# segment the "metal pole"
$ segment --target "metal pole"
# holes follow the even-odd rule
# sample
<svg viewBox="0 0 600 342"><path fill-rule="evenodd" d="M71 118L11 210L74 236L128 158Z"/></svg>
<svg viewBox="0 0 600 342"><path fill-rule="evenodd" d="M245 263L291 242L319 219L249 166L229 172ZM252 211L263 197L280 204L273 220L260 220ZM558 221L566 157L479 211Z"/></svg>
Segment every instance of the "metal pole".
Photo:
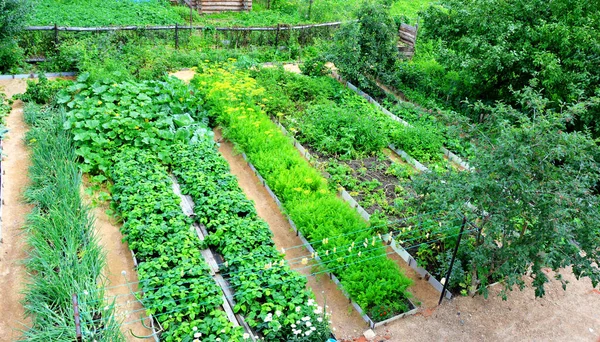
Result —
<svg viewBox="0 0 600 342"><path fill-rule="evenodd" d="M463 232L467 222L466 216L463 215L463 220L458 237L458 239L455 247L453 253L451 261L445 280L441 294L438 304L439 305L441 304L445 295L447 287L449 283L450 278L452 269L454 264L457 253L461 240Z"/></svg>
<svg viewBox="0 0 600 342"><path fill-rule="evenodd" d="M81 328L80 315L78 304L78 300L77 295L75 292L72 296L72 302L74 310L74 316L76 332L76 340L77 342L81 342L83 341Z"/></svg>

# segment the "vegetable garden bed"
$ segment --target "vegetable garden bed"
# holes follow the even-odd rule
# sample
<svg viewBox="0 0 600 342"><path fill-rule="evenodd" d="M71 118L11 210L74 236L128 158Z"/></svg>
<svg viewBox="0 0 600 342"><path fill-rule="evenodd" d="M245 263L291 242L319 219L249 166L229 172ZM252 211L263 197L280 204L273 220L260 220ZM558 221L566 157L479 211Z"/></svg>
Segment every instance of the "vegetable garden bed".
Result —
<svg viewBox="0 0 600 342"><path fill-rule="evenodd" d="M262 95L254 80L242 71L228 71L222 68L208 68L191 82L205 95L210 108L210 114L224 126L224 136L236 143L238 149L244 151L274 192L297 227L311 243L320 257L333 273L337 275L348 294L370 315L378 317L380 312L388 314L382 320L408 310L408 306L401 301L407 296L406 289L410 281L401 274L396 264L385 257L384 246L376 243L377 233L363 221L357 213L327 188L325 179L300 156L287 139L255 103L255 98Z"/></svg>
<svg viewBox="0 0 600 342"><path fill-rule="evenodd" d="M409 315L413 315L417 313L417 306L409 299L408 299L410 311L402 313L382 321L377 321L369 316L355 301L351 299L347 292L343 290L343 286L337 277L332 273L326 272L327 276L338 286L344 295L349 300L351 304L368 324L373 329ZM242 153L243 158L272 198L283 213L285 210L281 202L275 193L270 188L264 179L248 159L245 153ZM285 215L288 221L293 230L303 243L305 247L314 257L319 263L323 263L317 252L310 242L305 238L301 231L299 231L296 225L290 217L286 213ZM368 215L355 201L356 207L349 201L354 200L347 194L346 190L342 190L342 196L346 196L351 200L347 200L362 216L363 214ZM302 154L301 145L294 140L295 145Z"/></svg>
<svg viewBox="0 0 600 342"><path fill-rule="evenodd" d="M445 276L444 265L447 261L435 261L436 256L452 250L453 244L445 240L454 240L458 234L459 223L454 217L449 220L446 213L421 213L409 204L412 197L416 196L409 185L414 171L411 167L393 162L382 152L386 144L384 140L377 149L363 144L363 152L348 145L338 151L355 151L355 153L341 155L331 150L338 148L335 144L343 140L347 144L364 143L358 136L352 143L345 134L365 135L368 139L383 140L375 130L385 131L389 126L406 125L403 121L376 104L383 113L353 94L346 91L336 82L325 77L316 78L291 74L271 69L252 72L259 84L267 88L265 107L275 121L281 122L287 129L280 125L284 132L299 139L293 143L303 156L312 161L329 179L331 184L341 189L342 199L357 198L357 205L351 204L363 218L376 226L384 225L380 232L392 231L396 236L394 246L398 251L401 245L406 246L412 257L403 252L399 255L438 291L442 291L442 284L436 280ZM335 105L340 107L335 119L326 118L327 127L338 131L323 131L317 136L311 131L315 127L322 131L321 123L314 119ZM422 171L429 172L428 168L411 157L406 152L398 150L390 147L410 164ZM358 112L356 119L336 122L341 112ZM423 259L424 253L429 253L430 262L434 261L433 265L418 267L415 260ZM373 131L356 128L355 122L379 122L380 126L364 124ZM304 116L309 116L309 124L303 123ZM355 88L357 93L369 97L365 93ZM400 138L391 133L391 140ZM436 165L443 161L440 154ZM339 136L339 130L345 132ZM441 171L439 165L436 172ZM367 152L365 146L372 152ZM376 102L371 98L370 103Z"/></svg>

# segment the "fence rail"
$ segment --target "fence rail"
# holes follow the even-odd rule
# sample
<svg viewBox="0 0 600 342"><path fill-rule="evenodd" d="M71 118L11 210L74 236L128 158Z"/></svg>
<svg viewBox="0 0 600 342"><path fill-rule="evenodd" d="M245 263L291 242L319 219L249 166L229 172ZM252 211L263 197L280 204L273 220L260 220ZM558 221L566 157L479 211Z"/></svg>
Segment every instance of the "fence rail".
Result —
<svg viewBox="0 0 600 342"><path fill-rule="evenodd" d="M87 27L48 26L30 26L25 28L26 31L52 31L75 32L93 32L116 31L125 31L148 30L162 31L175 30L188 30L219 31L277 31L300 30L323 27L336 27L348 23L356 22L357 20L351 21L342 21L325 23L301 25L287 25L281 24L276 26L256 27L224 27L202 26L167 25L159 26L121 26Z"/></svg>

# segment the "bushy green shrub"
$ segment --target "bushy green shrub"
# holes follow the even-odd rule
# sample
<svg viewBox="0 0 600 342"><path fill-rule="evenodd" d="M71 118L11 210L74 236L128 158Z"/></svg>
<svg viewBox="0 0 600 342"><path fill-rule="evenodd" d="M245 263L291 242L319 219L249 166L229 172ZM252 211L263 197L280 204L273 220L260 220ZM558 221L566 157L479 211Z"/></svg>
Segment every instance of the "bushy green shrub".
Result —
<svg viewBox="0 0 600 342"><path fill-rule="evenodd" d="M299 119L299 128L302 133L299 137L301 141L308 142L318 151L325 154L347 157L354 157L358 155L367 155L377 153L388 145L387 136L376 118L368 111L368 107L357 108L352 110L332 102L326 102L310 106Z"/></svg>

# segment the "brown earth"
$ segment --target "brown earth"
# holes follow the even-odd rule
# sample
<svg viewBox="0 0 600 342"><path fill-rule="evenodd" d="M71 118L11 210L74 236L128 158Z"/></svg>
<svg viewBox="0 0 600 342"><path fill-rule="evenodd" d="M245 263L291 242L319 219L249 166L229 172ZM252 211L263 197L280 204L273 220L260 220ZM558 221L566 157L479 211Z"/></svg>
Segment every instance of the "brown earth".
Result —
<svg viewBox="0 0 600 342"><path fill-rule="evenodd" d="M4 184L3 194L2 219L0 251L0 341L15 341L21 336L20 330L24 329L29 324L29 320L24 318L24 311L21 301L24 296L20 293L24 290L26 272L23 262L27 256L25 238L22 229L27 215L33 207L24 203L23 193L28 184L29 179L27 173L30 164L29 153L23 141L25 134L28 129L23 120L23 102L15 101L13 108L6 120L9 131L3 142L2 170L5 172L2 176ZM4 91L8 97L26 91L26 80L0 81L0 91Z"/></svg>
<svg viewBox="0 0 600 342"><path fill-rule="evenodd" d="M106 265L103 270L103 275L106 280L105 284L107 301L115 300L115 316L117 320L123 322L121 329L127 341L154 341L153 337L141 339L134 336L148 336L152 334L152 330L144 327L141 320L147 316L140 302L132 294L138 291L137 282L138 280L131 253L127 243L122 241L123 236L120 231L121 224L105 213L109 208L107 202L97 203L88 196L84 196L85 200L92 208L92 213L95 218L96 233L99 238L99 244L106 256ZM84 183L86 187L91 186L84 177ZM146 325L150 326L149 322L145 319Z"/></svg>
<svg viewBox="0 0 600 342"><path fill-rule="evenodd" d="M442 341L577 341L600 342L600 290L593 288L589 279L576 280L569 270L563 270L562 274L569 283L565 292L558 281L554 281L546 287L546 295L542 298L535 298L533 290L529 285L523 292L516 289L508 294L508 301L503 301L498 295L501 289L501 284L491 288L489 298L477 297L461 297L445 302L439 308L427 310L416 316L409 317L392 323L385 327L377 328L377 340L423 342ZM527 279L527 283L531 285L531 279Z"/></svg>
<svg viewBox="0 0 600 342"><path fill-rule="evenodd" d="M297 262L298 258L311 255L306 248L289 248L295 246L302 245L302 241L296 236L288 222L275 202L241 156L234 152L233 145L226 141L221 141L219 151L228 162L231 168L231 173L237 177L240 186L248 198L254 201L259 216L268 223L270 228L274 235L273 239L276 246L279 250L286 249L285 258ZM326 304L332 313L332 326L335 330L334 334L339 338L350 338L361 334L368 326L354 308L349 304L348 300L337 287L325 274L311 275L313 271L306 267L298 267L300 273L307 276L308 286L315 293L317 302L322 306ZM221 132L215 129L215 139L220 140Z"/></svg>

